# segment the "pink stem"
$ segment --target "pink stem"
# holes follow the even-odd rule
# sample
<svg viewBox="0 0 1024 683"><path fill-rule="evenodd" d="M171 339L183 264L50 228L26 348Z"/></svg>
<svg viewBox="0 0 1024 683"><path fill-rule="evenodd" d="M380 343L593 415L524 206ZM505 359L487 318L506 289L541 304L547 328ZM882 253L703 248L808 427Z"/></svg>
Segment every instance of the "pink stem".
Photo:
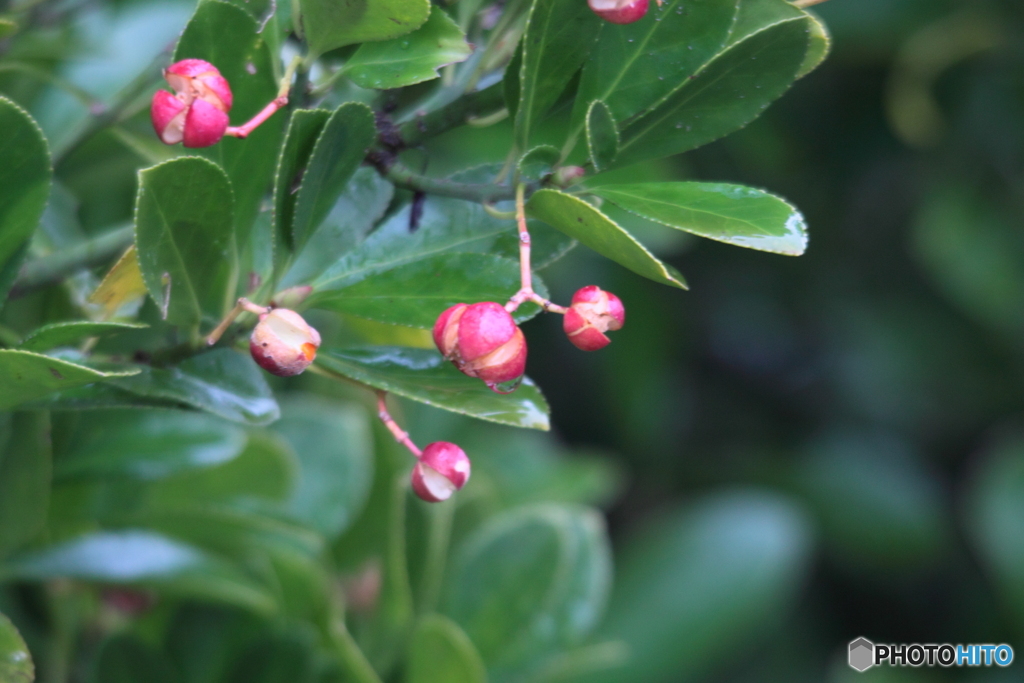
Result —
<svg viewBox="0 0 1024 683"><path fill-rule="evenodd" d="M249 121L241 126L227 128L224 135L240 138L245 138L255 129L269 118L279 109L288 104L288 96L278 96L265 107Z"/></svg>
<svg viewBox="0 0 1024 683"><path fill-rule="evenodd" d="M531 239L526 222L524 200L524 186L518 185L516 193L516 216L519 233L520 266L521 286L519 290L508 302L505 307L509 313L514 312L523 303L528 300L533 301L547 311L565 314L568 309L548 301L534 292L532 285L531 246Z"/></svg>
<svg viewBox="0 0 1024 683"><path fill-rule="evenodd" d="M393 419L387 409L386 402L386 392L382 391L377 391L378 401L377 400L378 412L378 417L394 436L397 442L403 445L413 453L418 458L422 456L422 452L410 439L408 433L402 430Z"/></svg>

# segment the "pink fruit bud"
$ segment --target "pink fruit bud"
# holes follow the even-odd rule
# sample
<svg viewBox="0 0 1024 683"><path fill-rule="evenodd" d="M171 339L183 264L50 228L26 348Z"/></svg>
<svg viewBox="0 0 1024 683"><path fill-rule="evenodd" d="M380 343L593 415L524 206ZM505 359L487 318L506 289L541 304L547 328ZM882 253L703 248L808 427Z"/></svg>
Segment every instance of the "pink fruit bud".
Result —
<svg viewBox="0 0 1024 683"><path fill-rule="evenodd" d="M455 492L463 488L470 478L471 464L464 451L454 443L446 442L433 442L424 448L421 456L412 473L412 487L417 496L428 502L440 502L448 499Z"/></svg>
<svg viewBox="0 0 1024 683"><path fill-rule="evenodd" d="M185 147L204 147L212 145L219 141L229 125L227 112L231 109L233 98L229 84L214 66L206 61L195 59L187 59L174 63L164 71L164 77L175 91L174 95L162 89L154 94L151 106L151 119L158 137L166 144L183 143Z"/></svg>
<svg viewBox="0 0 1024 683"><path fill-rule="evenodd" d="M579 166L565 166L558 169L554 174L553 181L556 185L563 188L567 188L578 182L585 174L585 169Z"/></svg>
<svg viewBox="0 0 1024 683"><path fill-rule="evenodd" d="M255 327L250 339L250 350L253 357L260 366L272 374L285 377L297 375L303 372L315 358L321 339L317 330L307 324L299 314L287 309L277 308L260 316L260 321Z"/></svg>
<svg viewBox="0 0 1024 683"><path fill-rule="evenodd" d="M627 24L635 22L644 17L649 7L649 0L588 0L589 7L598 15L607 21L617 24Z"/></svg>
<svg viewBox="0 0 1024 683"><path fill-rule="evenodd" d="M524 373L527 353L525 338L509 313L499 304L491 301L469 305L460 303L444 311L439 317L433 329L434 342L445 358L452 361L459 370L468 376L481 379L491 387L517 379Z"/></svg>
<svg viewBox="0 0 1024 683"><path fill-rule="evenodd" d="M596 286L591 285L582 288L574 294L570 307L564 317L563 328L572 344L584 351L594 351L607 346L611 340L603 333L607 331L621 329L625 321L625 311L621 300L613 294L602 290Z"/></svg>

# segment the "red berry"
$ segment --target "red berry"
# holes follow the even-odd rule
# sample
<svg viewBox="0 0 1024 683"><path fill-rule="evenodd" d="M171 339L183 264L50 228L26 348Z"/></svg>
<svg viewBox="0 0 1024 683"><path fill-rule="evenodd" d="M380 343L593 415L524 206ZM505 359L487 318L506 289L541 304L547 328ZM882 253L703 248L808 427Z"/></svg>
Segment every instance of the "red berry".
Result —
<svg viewBox="0 0 1024 683"><path fill-rule="evenodd" d="M441 353L466 375L483 380L491 387L515 380L524 373L527 353L525 338L510 314L499 304L492 301L469 305L462 303L449 308L439 316L433 330L434 341Z"/></svg>
<svg viewBox="0 0 1024 683"><path fill-rule="evenodd" d="M608 331L621 329L625 321L625 311L621 300L613 294L602 290L596 286L591 285L580 289L573 296L570 308L564 316L563 328L572 344L585 351L594 351L608 345L611 341L604 333Z"/></svg>
<svg viewBox="0 0 1024 683"><path fill-rule="evenodd" d="M411 480L413 489L417 496L427 502L439 502L449 499L454 492L463 488L470 478L471 464L464 451L454 443L446 442L435 442L425 446L419 461L413 469Z"/></svg>
<svg viewBox="0 0 1024 683"><path fill-rule="evenodd" d="M250 339L250 352L256 362L263 368L272 374L286 377L300 374L313 362L321 342L320 334L298 314L288 309L278 308L260 316L260 321L255 327Z"/></svg>
<svg viewBox="0 0 1024 683"><path fill-rule="evenodd" d="M151 119L158 137L166 144L176 144L181 141L186 147L205 147L217 143L224 134L229 124L227 112L231 109L233 98L229 84L212 64L199 59L186 59L175 63L164 71L164 77L175 91L175 95L162 90L154 94L151 106Z"/></svg>
<svg viewBox="0 0 1024 683"><path fill-rule="evenodd" d="M644 17L649 7L649 0L588 0L588 4L594 12L607 21L617 24L627 24L635 22Z"/></svg>

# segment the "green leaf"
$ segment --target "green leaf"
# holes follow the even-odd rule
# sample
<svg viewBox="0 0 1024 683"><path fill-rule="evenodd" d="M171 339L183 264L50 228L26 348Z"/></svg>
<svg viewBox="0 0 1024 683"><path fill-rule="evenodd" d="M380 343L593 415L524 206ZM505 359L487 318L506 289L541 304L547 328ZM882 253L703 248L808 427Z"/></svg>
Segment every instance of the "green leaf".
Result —
<svg viewBox="0 0 1024 683"><path fill-rule="evenodd" d="M264 36L257 32L258 24L244 9L216 0L206 0L200 3L176 47L174 59L199 58L214 64L231 85L234 101L229 115L234 125L240 125L252 118L277 96L278 84L274 77L273 60L277 59ZM228 175L234 194L234 223L236 227L238 244L245 244L266 192L271 185L286 118L284 112L278 112L244 139L225 137L218 144L195 152L215 161Z"/></svg>
<svg viewBox="0 0 1024 683"><path fill-rule="evenodd" d="M317 364L330 371L385 391L446 410L485 420L522 427L544 430L549 429L548 406L540 392L528 378L513 394L501 395L490 390L480 381L463 375L435 351L396 347L376 347L365 349L321 350L317 358Z"/></svg>
<svg viewBox="0 0 1024 683"><path fill-rule="evenodd" d="M595 100L589 106L586 119L586 133L589 157L596 173L601 172L610 166L618 152L619 136L615 119L607 105L599 100Z"/></svg>
<svg viewBox="0 0 1024 683"><path fill-rule="evenodd" d="M797 75L798 79L804 77L824 62L830 52L832 40L827 27L819 17L812 12L806 11L811 20L810 35L810 42L805 59Z"/></svg>
<svg viewBox="0 0 1024 683"><path fill-rule="evenodd" d="M283 262L285 258L294 248L294 235L293 231L295 207L301 182L317 140L332 112L323 109L307 110L299 109L292 114L277 163L274 181L273 195L274 209L273 218L275 241L275 262Z"/></svg>
<svg viewBox="0 0 1024 683"><path fill-rule="evenodd" d="M466 539L458 551L449 577L443 612L463 627L492 672L513 670L538 658L580 644L601 620L611 581L611 552L602 517L596 511L568 506L545 505L520 508L492 517Z"/></svg>
<svg viewBox="0 0 1024 683"><path fill-rule="evenodd" d="M621 554L608 614L598 636L626 641L630 649L628 676L653 683L696 675L744 646L752 636L777 629L807 577L810 568L812 539L809 521L798 507L776 496L752 492L734 492L707 497L689 509L663 516L631 541ZM623 681L623 668L586 679L602 683Z"/></svg>
<svg viewBox="0 0 1024 683"><path fill-rule="evenodd" d="M686 289L685 280L674 268L661 262L627 232L591 205L578 198L556 190L545 190L535 192L527 203L527 213L540 219L602 255L645 277L664 284Z"/></svg>
<svg viewBox="0 0 1024 683"><path fill-rule="evenodd" d="M0 270L8 269L13 259L21 254L21 250L39 223L49 196L52 174L49 148L41 130L29 114L9 99L0 96L0 130L4 131L0 145L0 157L4 160L0 168ZM6 287L3 292L6 298Z"/></svg>
<svg viewBox="0 0 1024 683"><path fill-rule="evenodd" d="M52 449L50 441L50 425L49 414L44 411L26 411L12 414L10 422L10 433L0 452L0 558L32 539L39 532L46 519L52 478Z"/></svg>
<svg viewBox="0 0 1024 683"><path fill-rule="evenodd" d="M206 316L216 320L226 313L232 302L237 265L231 185L223 170L208 160L197 157L180 157L140 172L136 208L136 246L140 268L149 293L170 323L196 329Z"/></svg>
<svg viewBox="0 0 1024 683"><path fill-rule="evenodd" d="M297 250L301 249L329 212L376 138L376 127L373 113L365 104L351 102L340 105L330 116L321 131L309 159L295 202L292 230L292 242Z"/></svg>
<svg viewBox="0 0 1024 683"><path fill-rule="evenodd" d="M4 39L12 35L17 32L19 28L18 24L14 21L3 17L0 21L0 39Z"/></svg>
<svg viewBox="0 0 1024 683"><path fill-rule="evenodd" d="M506 300L518 291L520 284L519 262L490 254L448 253L413 262L369 277L345 288L329 290L322 295L314 295L308 300L310 305L385 323L431 329L440 313L455 304ZM531 304L522 307L514 314L518 322L528 319L540 311L538 306ZM534 287L543 297L547 291L538 277L534 276Z"/></svg>
<svg viewBox="0 0 1024 683"><path fill-rule="evenodd" d="M583 128L591 103L596 100L603 101L616 121L623 122L650 108L684 83L686 78L697 72L720 51L728 37L737 11L738 0L725 0L710 2L686 2L682 0L669 0L661 7L651 7L645 18L632 24L615 26L606 24L602 27L598 43L585 65L573 113L573 129L577 131Z"/></svg>
<svg viewBox="0 0 1024 683"><path fill-rule="evenodd" d="M69 451L56 462L55 471L57 478L118 476L144 480L156 480L193 469L210 467L230 461L241 453L246 443L246 434L236 426L208 415L166 411L111 411L92 414L87 424L79 430Z"/></svg>
<svg viewBox="0 0 1024 683"><path fill-rule="evenodd" d="M312 59L329 50L353 44L393 39L414 31L426 22L430 13L430 0L329 0L300 0L302 23L309 49L308 59Z"/></svg>
<svg viewBox="0 0 1024 683"><path fill-rule="evenodd" d="M520 92L515 115L515 140L522 150L528 148L532 130L551 106L564 94L565 89L590 53L601 27L601 20L585 3L560 0L533 0L522 42L522 61L519 78Z"/></svg>
<svg viewBox="0 0 1024 683"><path fill-rule="evenodd" d="M665 182L598 186L592 189L593 193L641 217L700 236L739 246L792 256L802 255L807 247L806 223L799 211L782 199L761 190L742 186L712 183L680 182Z"/></svg>
<svg viewBox="0 0 1024 683"><path fill-rule="evenodd" d="M24 641L18 631L7 617L0 612L0 681L7 683L32 683L35 676L34 665L29 651Z"/></svg>
<svg viewBox="0 0 1024 683"><path fill-rule="evenodd" d="M554 168L561 159L561 152L556 147L549 145L541 145L528 150L520 159L517 166L520 182L536 182L551 174Z"/></svg>
<svg viewBox="0 0 1024 683"><path fill-rule="evenodd" d="M414 32L393 40L362 44L343 66L345 74L355 83L363 88L386 89L404 87L439 77L438 69L444 66L465 61L472 53L472 47L466 42L464 33L454 21L439 7L434 7L425 23Z"/></svg>
<svg viewBox="0 0 1024 683"><path fill-rule="evenodd" d="M319 227L310 237L301 251L296 255L290 268L280 284L281 288L307 284L319 276L340 258L357 247L383 215L389 205L394 194L394 187L373 168L363 167L356 171L339 199Z"/></svg>
<svg viewBox="0 0 1024 683"><path fill-rule="evenodd" d="M487 683L486 670L480 656L463 630L454 622L438 614L430 614L419 620L412 635L406 669L405 683Z"/></svg>
<svg viewBox="0 0 1024 683"><path fill-rule="evenodd" d="M522 41L520 40L510 62L506 67L501 84L504 101L510 117L515 122L521 95L521 89L520 76L522 68Z"/></svg>
<svg viewBox="0 0 1024 683"><path fill-rule="evenodd" d="M794 82L807 54L811 20L805 13L763 28L727 48L651 110L628 122L621 130L621 145L614 165L621 166L680 153L703 145L745 126L758 116Z"/></svg>
<svg viewBox="0 0 1024 683"><path fill-rule="evenodd" d="M360 405L332 400L321 396L291 396L282 404L282 417L272 428L292 446L298 458L297 480L287 505L288 513L332 539L348 528L360 513L368 497L373 475L372 435L367 426L367 414Z"/></svg>
<svg viewBox="0 0 1024 683"><path fill-rule="evenodd" d="M279 408L262 372L250 357L229 349L216 349L188 359L173 367L163 368L147 368L132 377L121 377L114 382L115 387L145 399L154 399L202 410L232 421L255 425L269 424L279 417Z"/></svg>
<svg viewBox="0 0 1024 683"><path fill-rule="evenodd" d="M149 325L136 323L77 321L73 322L54 323L44 326L30 333L19 345L19 349L30 351L41 352L62 346L67 346L74 342L91 337L99 337L116 334L129 330L145 329Z"/></svg>
<svg viewBox="0 0 1024 683"><path fill-rule="evenodd" d="M0 578L38 581L59 578L69 578L107 583L130 584L152 587L174 595L226 602L264 613L271 613L277 608L266 588L225 562L214 558L194 547L146 530L124 530L95 532L33 552L14 557L0 567Z"/></svg>
<svg viewBox="0 0 1024 683"><path fill-rule="evenodd" d="M67 361L27 351L2 349L0 353L0 385L4 388L0 395L0 410L4 410L45 397L52 393L100 381L127 377L139 373L135 368L122 371L105 372Z"/></svg>

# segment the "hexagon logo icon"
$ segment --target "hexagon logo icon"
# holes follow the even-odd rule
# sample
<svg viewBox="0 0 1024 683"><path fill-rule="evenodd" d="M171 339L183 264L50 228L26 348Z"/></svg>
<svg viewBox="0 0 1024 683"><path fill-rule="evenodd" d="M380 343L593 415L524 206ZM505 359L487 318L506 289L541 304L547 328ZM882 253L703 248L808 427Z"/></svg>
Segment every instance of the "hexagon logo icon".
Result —
<svg viewBox="0 0 1024 683"><path fill-rule="evenodd" d="M873 666L873 653L874 647L873 643L862 637L860 637L849 643L848 660L849 666L859 672L863 672Z"/></svg>

